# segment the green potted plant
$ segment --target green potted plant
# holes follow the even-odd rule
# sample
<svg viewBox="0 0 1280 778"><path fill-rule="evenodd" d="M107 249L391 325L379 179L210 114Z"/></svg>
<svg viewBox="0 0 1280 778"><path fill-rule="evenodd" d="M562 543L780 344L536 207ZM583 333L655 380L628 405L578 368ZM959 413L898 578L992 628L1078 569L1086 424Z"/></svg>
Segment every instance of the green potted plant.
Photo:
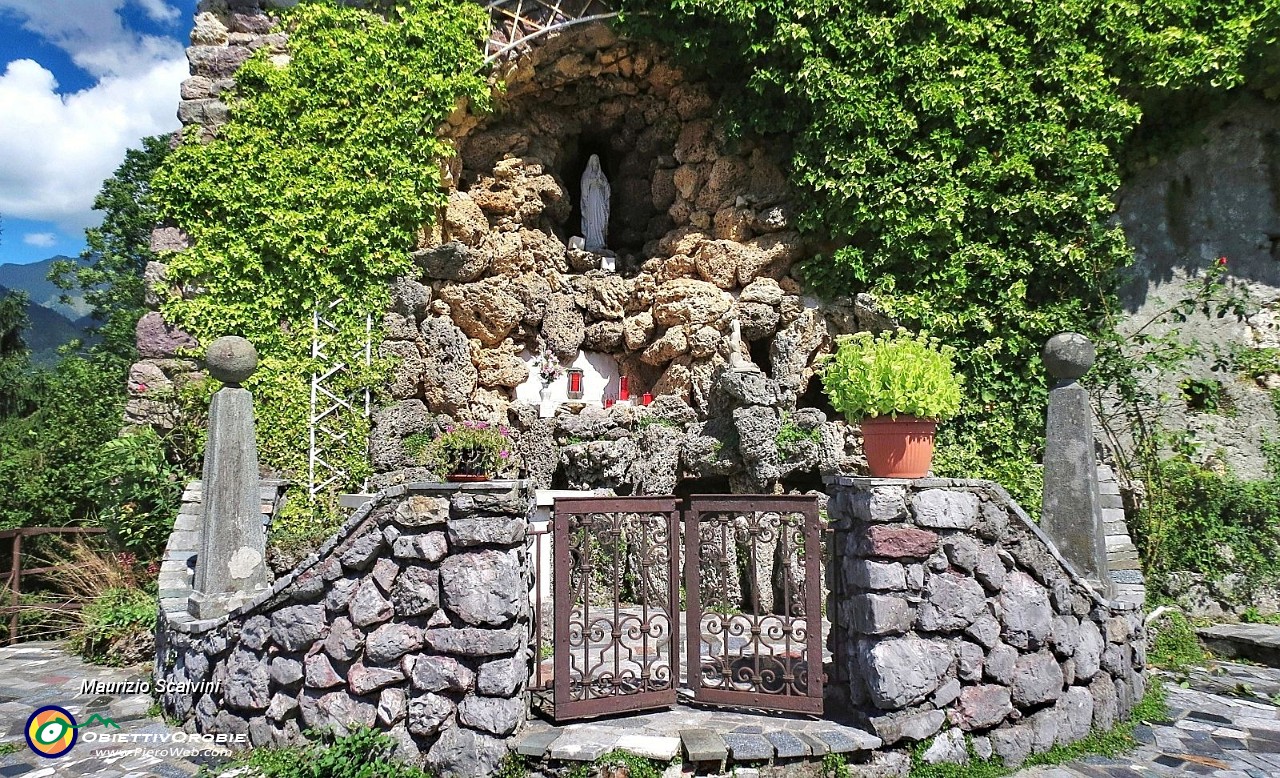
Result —
<svg viewBox="0 0 1280 778"><path fill-rule="evenodd" d="M954 349L930 338L900 330L874 335L864 333L838 338L836 352L827 359L821 371L824 388L835 409L845 414L850 423L861 423L865 451L871 476L915 479L926 475L931 465L937 423L958 414L961 401L961 380L953 366Z"/></svg>
<svg viewBox="0 0 1280 778"><path fill-rule="evenodd" d="M450 481L478 481L489 480L506 465L511 455L511 439L506 428L480 421L464 421L448 427L423 450L421 457L424 464L434 467Z"/></svg>

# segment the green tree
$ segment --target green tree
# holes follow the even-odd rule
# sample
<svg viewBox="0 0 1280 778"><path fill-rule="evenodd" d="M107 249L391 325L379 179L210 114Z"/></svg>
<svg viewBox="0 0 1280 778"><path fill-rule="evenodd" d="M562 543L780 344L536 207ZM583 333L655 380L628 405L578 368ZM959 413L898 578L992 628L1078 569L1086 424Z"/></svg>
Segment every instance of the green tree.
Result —
<svg viewBox="0 0 1280 778"><path fill-rule="evenodd" d="M28 352L22 334L28 323L26 312L28 299L25 293L0 288L0 420L17 415L27 406L24 376L28 363Z"/></svg>
<svg viewBox="0 0 1280 778"><path fill-rule="evenodd" d="M87 231L88 257L97 258L90 266L60 261L49 276L64 289L82 289L101 327L102 342L87 353L67 354L53 370L28 371L19 333L25 324L25 296L0 297L0 484L0 527L103 523L123 546L146 555L156 553L165 526L170 522L183 473L168 462L163 442L149 430L141 435L121 437L128 368L135 356L134 327L144 308L143 270L153 257L149 247L151 230L158 220L150 201L150 177L169 152L165 137L144 138L141 148L128 151L123 163L103 185L93 206L104 214L101 226Z"/></svg>
<svg viewBox="0 0 1280 778"><path fill-rule="evenodd" d="M27 406L24 374L28 365L28 352L22 334L29 324L26 312L28 299L25 294L0 287L0 421L19 414Z"/></svg>
<svg viewBox="0 0 1280 778"><path fill-rule="evenodd" d="M50 371L38 371L26 375L25 387L34 401L34 409L0 422L0 509L0 528L29 525L59 525L89 521L97 514L91 494L95 484L89 474L98 447L117 436L121 425L123 386L117 370L106 368L101 359L69 355Z"/></svg>
<svg viewBox="0 0 1280 778"><path fill-rule="evenodd" d="M64 260L54 264L49 278L64 289L79 289L92 307L92 316L97 321L102 339L97 349L127 363L135 358L134 327L145 311L143 274L147 264L155 258L150 248L151 231L160 220L150 197L150 179L170 152L169 139L166 135L143 138L140 148L128 150L122 163L104 183L94 202L94 209L103 212L102 225L86 230L87 249L82 257L94 260L88 266Z"/></svg>

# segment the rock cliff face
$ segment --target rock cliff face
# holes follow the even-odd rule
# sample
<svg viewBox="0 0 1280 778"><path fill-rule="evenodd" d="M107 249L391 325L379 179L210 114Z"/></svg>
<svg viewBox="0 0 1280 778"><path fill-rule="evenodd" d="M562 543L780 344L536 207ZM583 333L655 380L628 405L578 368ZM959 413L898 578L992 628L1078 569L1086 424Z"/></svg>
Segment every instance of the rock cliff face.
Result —
<svg viewBox="0 0 1280 778"><path fill-rule="evenodd" d="M1173 151L1130 178L1117 196L1118 217L1135 252L1135 263L1128 271L1122 297L1129 319L1124 329L1132 332L1202 283L1201 273L1219 257L1227 257L1228 283L1251 296L1248 319L1193 316L1186 322L1148 328L1147 334L1161 335L1178 326L1182 343L1200 346L1206 358L1193 361L1185 375L1171 376L1157 388L1179 398L1179 381L1189 378L1221 386L1217 409L1197 409L1195 400L1170 408L1165 423L1173 429L1189 429L1207 452L1242 477L1259 478L1266 472L1261 443L1274 438L1279 428L1270 390L1280 386L1280 374L1263 375L1256 380L1229 372L1213 372L1214 349L1224 350L1280 347L1277 313L1280 299L1280 105L1243 96L1236 104L1203 121L1197 141Z"/></svg>

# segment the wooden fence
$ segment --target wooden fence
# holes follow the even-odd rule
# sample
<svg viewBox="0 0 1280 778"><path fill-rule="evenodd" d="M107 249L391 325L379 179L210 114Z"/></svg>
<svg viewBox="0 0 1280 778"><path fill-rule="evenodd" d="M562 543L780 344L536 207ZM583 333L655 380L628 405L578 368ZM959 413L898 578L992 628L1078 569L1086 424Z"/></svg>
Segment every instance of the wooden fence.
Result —
<svg viewBox="0 0 1280 778"><path fill-rule="evenodd" d="M44 535L94 535L106 533L104 528L78 527L25 527L0 531L0 545L7 541L10 545L11 568L0 575L6 582L5 588L9 591L10 604L0 607L0 616L9 615L9 627L6 644L11 645L18 639L20 614L24 607L20 604L22 576L53 573L66 565L52 565L26 568L22 566L23 539ZM79 611L83 604L76 602L42 604L40 608L46 610Z"/></svg>

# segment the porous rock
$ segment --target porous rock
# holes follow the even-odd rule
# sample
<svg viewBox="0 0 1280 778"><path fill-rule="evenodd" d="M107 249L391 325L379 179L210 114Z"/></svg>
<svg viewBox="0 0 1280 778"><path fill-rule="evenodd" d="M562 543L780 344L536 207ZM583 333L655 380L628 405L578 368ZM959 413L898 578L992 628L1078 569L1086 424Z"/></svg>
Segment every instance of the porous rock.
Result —
<svg viewBox="0 0 1280 778"><path fill-rule="evenodd" d="M523 594L519 566L511 554L494 550L487 550L451 556L441 564L440 573L443 602L450 611L467 624L499 626L514 618L520 611Z"/></svg>

